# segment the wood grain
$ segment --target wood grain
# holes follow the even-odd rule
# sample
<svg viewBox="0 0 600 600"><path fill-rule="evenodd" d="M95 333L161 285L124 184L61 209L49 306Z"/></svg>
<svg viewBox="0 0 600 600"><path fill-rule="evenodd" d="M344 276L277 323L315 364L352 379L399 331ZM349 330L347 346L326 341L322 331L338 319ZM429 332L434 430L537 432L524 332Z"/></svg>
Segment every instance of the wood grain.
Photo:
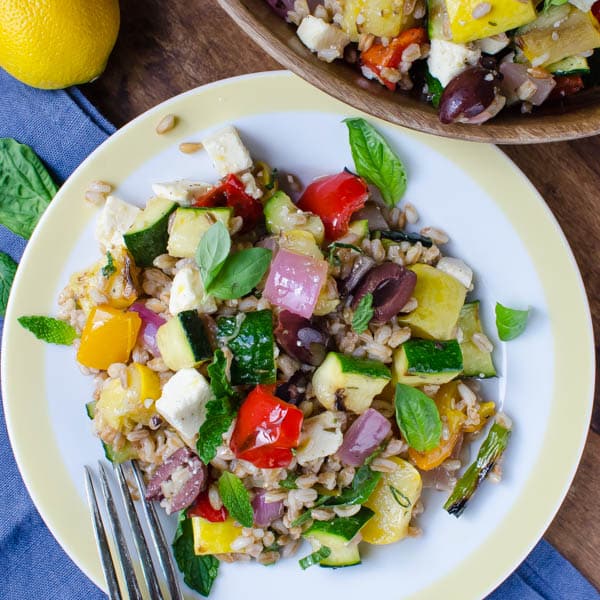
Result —
<svg viewBox="0 0 600 600"><path fill-rule="evenodd" d="M216 0L202 0L192 3L185 0L121 0L122 26L117 44L104 75L94 83L83 87L83 91L107 117L120 126L165 99L199 85L230 76L278 68L277 64L239 30L233 22L217 5ZM525 173L545 198L570 242L587 288L596 334L600 334L600 209L600 136L582 140L531 146L502 146L503 150ZM598 381L593 426L596 432L591 432L575 480L563 505L545 536L600 589L600 504L597 498L600 491L600 381Z"/></svg>

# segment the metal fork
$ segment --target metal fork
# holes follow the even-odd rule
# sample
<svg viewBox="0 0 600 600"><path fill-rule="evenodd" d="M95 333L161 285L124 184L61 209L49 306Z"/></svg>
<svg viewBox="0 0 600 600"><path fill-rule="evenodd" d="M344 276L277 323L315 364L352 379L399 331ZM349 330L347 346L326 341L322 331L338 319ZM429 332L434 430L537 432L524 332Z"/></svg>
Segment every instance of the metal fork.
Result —
<svg viewBox="0 0 600 600"><path fill-rule="evenodd" d="M132 532L135 547L140 561L147 594L143 593L135 573L113 493L109 484L109 475L104 464L99 460L100 490L90 467L85 466L85 474L86 486L99 553L111 600L122 600L126 598L133 600L143 600L147 597L151 600L183 600L171 554L153 504L145 498L145 488L140 470L136 463L132 462L131 467L141 500L142 511L149 525L150 537L166 580L169 594L165 596L159 584L151 553L125 476L124 465L115 465L114 469L126 515L126 525ZM98 502L99 497L103 500L107 508L110 536L118 558L127 594L123 597L119 584L116 565L108 542L107 531Z"/></svg>

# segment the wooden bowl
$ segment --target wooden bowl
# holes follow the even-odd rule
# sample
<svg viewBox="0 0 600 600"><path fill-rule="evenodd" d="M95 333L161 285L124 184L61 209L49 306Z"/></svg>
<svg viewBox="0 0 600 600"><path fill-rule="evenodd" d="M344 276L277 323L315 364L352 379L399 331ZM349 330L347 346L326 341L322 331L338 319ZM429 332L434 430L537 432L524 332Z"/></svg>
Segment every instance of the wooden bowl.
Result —
<svg viewBox="0 0 600 600"><path fill-rule="evenodd" d="M407 95L391 92L376 82L367 80L352 66L342 61L329 64L320 60L306 48L295 34L295 27L288 24L271 10L265 0L217 0L221 6L255 42L284 66L328 94L365 112L388 121L416 130L446 137L490 143L523 144L567 140L600 134L600 92L598 88L585 91L572 97L562 106L538 111L530 115L524 115L511 111L505 111L492 120L480 126L459 124L443 125L438 118L437 111L429 104Z"/></svg>

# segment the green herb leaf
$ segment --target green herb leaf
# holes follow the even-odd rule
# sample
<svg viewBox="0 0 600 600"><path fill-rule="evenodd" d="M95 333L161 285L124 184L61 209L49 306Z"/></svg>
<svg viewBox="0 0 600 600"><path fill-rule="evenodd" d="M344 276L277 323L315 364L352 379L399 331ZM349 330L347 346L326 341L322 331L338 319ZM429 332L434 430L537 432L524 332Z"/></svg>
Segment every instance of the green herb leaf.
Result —
<svg viewBox="0 0 600 600"><path fill-rule="evenodd" d="M548 11L551 8L557 6L561 6L567 3L570 0L544 0L543 11L544 12Z"/></svg>
<svg viewBox="0 0 600 600"><path fill-rule="evenodd" d="M249 293L260 281L270 265L272 253L269 249L255 247L244 250L228 257L206 290L210 293L221 300L239 298Z"/></svg>
<svg viewBox="0 0 600 600"><path fill-rule="evenodd" d="M389 486L390 491L394 499L401 507L405 508L409 508L412 503L410 499L403 493L394 486L390 485Z"/></svg>
<svg viewBox="0 0 600 600"><path fill-rule="evenodd" d="M207 370L210 380L210 386L215 397L219 398L224 396L229 397L234 397L236 394L234 389L233 389L227 376L227 360L223 350L217 349L214 353L213 362L208 366Z"/></svg>
<svg viewBox="0 0 600 600"><path fill-rule="evenodd" d="M321 548L307 556L299 560L300 567L304 570L314 565L319 564L323 560L330 556L331 552L330 548L326 546L322 546Z"/></svg>
<svg viewBox="0 0 600 600"><path fill-rule="evenodd" d="M244 527L252 527L254 522L254 515L248 492L241 480L235 474L228 472L223 472L218 482L219 492L224 505L232 516Z"/></svg>
<svg viewBox="0 0 600 600"><path fill-rule="evenodd" d="M277 182L278 178L278 170L275 168L270 172L269 177L269 182L264 185L265 189L270 190L268 191L273 190Z"/></svg>
<svg viewBox="0 0 600 600"><path fill-rule="evenodd" d="M205 555L199 556L195 554L191 519L186 519L184 510L182 511L173 543L173 553L180 571L184 577L184 581L190 588L204 596L208 596L218 573L219 563L218 559L211 555Z"/></svg>
<svg viewBox="0 0 600 600"><path fill-rule="evenodd" d="M431 238L416 233L401 231L403 230L376 230L371 233L374 238L381 238L388 239L399 242L406 241L413 244L420 242L425 247L433 247L433 241Z"/></svg>
<svg viewBox="0 0 600 600"><path fill-rule="evenodd" d="M407 181L406 171L404 165L386 141L368 122L361 118L348 118L344 120L348 128L351 151L357 172L369 182L378 187L386 204L391 207L396 205L403 195L406 189Z"/></svg>
<svg viewBox="0 0 600 600"><path fill-rule="evenodd" d="M200 269L202 279L205 289L208 289L210 285L222 267L229 254L231 247L231 240L229 232L222 222L216 221L206 232L200 240L195 256L196 262Z"/></svg>
<svg viewBox="0 0 600 600"><path fill-rule="evenodd" d="M279 487L286 489L297 489L296 480L298 476L293 472L289 471L285 479L279 481Z"/></svg>
<svg viewBox="0 0 600 600"><path fill-rule="evenodd" d="M6 253L0 252L0 316L4 316L6 311L10 290L13 282L17 267L17 263L8 255Z"/></svg>
<svg viewBox="0 0 600 600"><path fill-rule="evenodd" d="M18 322L26 329L30 331L40 340L50 343L62 345L71 345L78 336L76 330L69 324L65 322L51 317L41 316L23 316L18 318Z"/></svg>
<svg viewBox="0 0 600 600"><path fill-rule="evenodd" d="M328 262L333 266L339 266L341 262L336 252L341 248L350 249L358 253L363 254L362 249L355 245L346 243L338 242L332 242L328 247Z"/></svg>
<svg viewBox="0 0 600 600"><path fill-rule="evenodd" d="M343 490L340 495L327 497L324 506L346 506L360 504L367 502L381 478L382 472L374 471L368 466L363 464L356 472L350 487Z"/></svg>
<svg viewBox="0 0 600 600"><path fill-rule="evenodd" d="M426 452L436 447L440 444L442 425L438 409L434 401L428 396L418 389L400 383L396 385L395 400L396 419L401 432L409 445L419 452Z"/></svg>
<svg viewBox="0 0 600 600"><path fill-rule="evenodd" d="M116 268L114 262L113 256L109 250L106 254L107 262L105 266L101 270L103 276L108 278L109 277L116 272Z"/></svg>
<svg viewBox="0 0 600 600"><path fill-rule="evenodd" d="M530 310L524 310L512 309L504 306L496 302L495 315L496 313L496 324L499 337L503 341L508 341L514 339L523 333L526 327Z"/></svg>
<svg viewBox="0 0 600 600"><path fill-rule="evenodd" d="M352 327L353 331L359 334L363 333L368 327L368 325L374 314L374 310L372 306L373 298L372 293L368 293L362 297L354 313L352 321Z"/></svg>
<svg viewBox="0 0 600 600"><path fill-rule="evenodd" d="M29 146L22 144L11 138L0 138L0 223L22 237L29 238L44 211L56 193L58 188L35 153Z"/></svg>
<svg viewBox="0 0 600 600"><path fill-rule="evenodd" d="M427 70L426 75L426 81L428 88L428 95L434 108L438 108L440 101L444 88L441 84L439 80L436 78Z"/></svg>

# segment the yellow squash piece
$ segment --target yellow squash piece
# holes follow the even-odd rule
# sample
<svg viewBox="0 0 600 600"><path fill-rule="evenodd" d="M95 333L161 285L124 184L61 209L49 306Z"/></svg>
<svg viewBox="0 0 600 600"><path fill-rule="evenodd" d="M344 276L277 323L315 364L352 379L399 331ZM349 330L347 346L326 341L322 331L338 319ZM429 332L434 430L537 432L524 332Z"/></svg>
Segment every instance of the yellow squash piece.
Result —
<svg viewBox="0 0 600 600"><path fill-rule="evenodd" d="M127 308L138 298L139 278L139 270L135 265L133 260L125 248L111 250L107 255L99 267L97 277L99 291L107 297L108 304L116 308L122 309Z"/></svg>
<svg viewBox="0 0 600 600"><path fill-rule="evenodd" d="M374 491L365 505L373 510L375 514L361 530L363 540L372 544L388 544L398 541L406 536L414 507L420 496L422 488L422 482L419 473L411 464L404 460L393 456L390 460L398 464L398 469L390 473L384 473Z"/></svg>
<svg viewBox="0 0 600 600"><path fill-rule="evenodd" d="M212 522L200 517L192 517L192 522L194 546L194 551L196 555L203 555L224 554L232 552L231 543L242 534L242 528L235 524L234 518L228 517L224 522Z"/></svg>
<svg viewBox="0 0 600 600"><path fill-rule="evenodd" d="M132 350L135 345L138 333L141 326L141 319L136 312L124 312L107 305L100 305L91 310L82 333L80 345L77 354L77 360L86 367L105 370L112 364L118 362L128 362Z"/></svg>
<svg viewBox="0 0 600 600"><path fill-rule="evenodd" d="M463 432L462 426L467 416L461 411L454 408L456 402L459 398L458 387L458 381L453 381L441 386L436 395L435 400L440 416L448 427L449 436L447 440L442 439L440 445L427 452L419 452L410 447L409 452L409 456L419 469L424 470L430 470L437 467L450 457Z"/></svg>
<svg viewBox="0 0 600 600"><path fill-rule="evenodd" d="M307 231L299 229L293 229L281 233L278 241L279 247L298 254L309 256L318 260L323 260L323 254L320 249L313 234Z"/></svg>
<svg viewBox="0 0 600 600"><path fill-rule="evenodd" d="M456 43L465 43L499 34L534 21L536 17L535 4L530 0L490 0L486 3L479 0L446 0L446 4L452 36L452 40ZM484 12L487 5L491 5L491 10Z"/></svg>
<svg viewBox="0 0 600 600"><path fill-rule="evenodd" d="M161 393L160 380L158 374L147 367L138 363L133 363L127 367L127 389L122 386L120 379L114 379L105 384L101 392L100 397L96 405L96 414L100 413L103 421L115 430L123 430L136 423L148 424L150 418L154 412L154 401L160 397Z"/></svg>
<svg viewBox="0 0 600 600"><path fill-rule="evenodd" d="M416 21L412 16L404 14L404 0L347 0L342 3L343 9L342 29L350 36L351 41L358 42L360 33L369 33L379 37L394 38L402 31L414 25Z"/></svg>
<svg viewBox="0 0 600 600"><path fill-rule="evenodd" d="M522 50L526 58L535 66L546 66L559 61L567 57L581 54L600 47L600 26L590 12L585 13L568 4L551 9L539 18L515 38L516 43Z"/></svg>
<svg viewBox="0 0 600 600"><path fill-rule="evenodd" d="M460 311L464 303L466 294L466 288L452 276L431 266L423 264L416 264L409 268L417 274L417 282L413 295L418 303L417 308L407 315L398 315L399 322L410 327L415 336L427 339L446 340L453 338Z"/></svg>
<svg viewBox="0 0 600 600"><path fill-rule="evenodd" d="M482 429L485 425L491 416L493 416L496 412L495 403L491 401L480 403L478 408L480 419L479 423L477 425L473 425L463 426L463 431L468 433L472 432L476 432Z"/></svg>

